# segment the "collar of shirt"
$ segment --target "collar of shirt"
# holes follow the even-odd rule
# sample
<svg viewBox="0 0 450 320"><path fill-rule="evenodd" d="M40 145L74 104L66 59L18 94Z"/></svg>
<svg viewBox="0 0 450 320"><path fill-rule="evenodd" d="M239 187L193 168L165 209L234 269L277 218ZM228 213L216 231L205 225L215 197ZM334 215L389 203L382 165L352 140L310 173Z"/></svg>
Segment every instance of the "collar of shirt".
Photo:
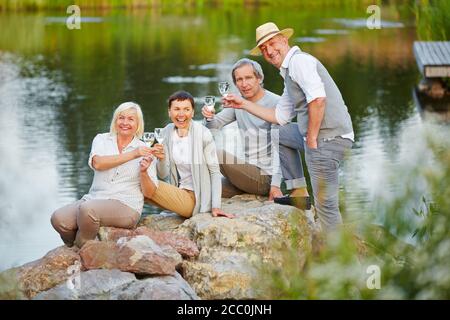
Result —
<svg viewBox="0 0 450 320"><path fill-rule="evenodd" d="M133 140L121 151L124 151L130 148L135 149L139 147L140 146L139 142L140 140L135 136L134 135ZM108 138L109 139L118 147L117 142L117 134L110 134Z"/></svg>
<svg viewBox="0 0 450 320"><path fill-rule="evenodd" d="M284 59L282 64L280 68L280 73L284 80L285 76L286 70L288 68L289 64L290 61L292 57L297 51L301 53L301 49L297 46L293 46L288 52Z"/></svg>

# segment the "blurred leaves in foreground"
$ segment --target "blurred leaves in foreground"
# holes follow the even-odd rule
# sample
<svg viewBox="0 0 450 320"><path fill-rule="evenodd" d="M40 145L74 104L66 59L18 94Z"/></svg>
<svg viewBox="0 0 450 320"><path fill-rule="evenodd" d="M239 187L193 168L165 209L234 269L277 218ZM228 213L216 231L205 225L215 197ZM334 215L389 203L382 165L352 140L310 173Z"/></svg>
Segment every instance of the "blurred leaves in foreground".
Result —
<svg viewBox="0 0 450 320"><path fill-rule="evenodd" d="M390 199L384 198L375 199L371 208L361 208L358 219L330 235L318 234L314 235L312 252L301 252L295 248L284 253L283 268L265 265L260 267L261 277L256 286L267 298L274 299L450 299L450 138L450 130L448 126L429 125L416 129L422 143L420 148L426 152L418 150L413 152L417 157L410 162L399 162L389 174L402 185L401 191L392 195ZM418 196L418 192L422 192L422 196Z"/></svg>

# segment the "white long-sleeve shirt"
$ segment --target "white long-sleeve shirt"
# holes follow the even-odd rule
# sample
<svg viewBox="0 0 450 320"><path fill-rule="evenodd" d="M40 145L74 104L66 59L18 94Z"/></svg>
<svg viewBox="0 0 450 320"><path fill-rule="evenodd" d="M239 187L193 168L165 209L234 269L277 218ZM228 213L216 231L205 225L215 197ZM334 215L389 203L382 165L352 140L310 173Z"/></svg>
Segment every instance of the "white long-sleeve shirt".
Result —
<svg viewBox="0 0 450 320"><path fill-rule="evenodd" d="M302 50L297 46L293 46L288 52L280 68L280 75L285 79L286 75L286 71L289 67L289 75L301 88L305 94L307 103L309 103L318 98L326 98L326 93L324 85L317 71L317 59L311 55L301 54L294 54L297 52ZM276 120L280 125L284 125L290 122L296 115L293 102L290 98L286 88L284 88L283 93L276 106L275 113ZM354 131L342 135L342 137L354 141Z"/></svg>
<svg viewBox="0 0 450 320"><path fill-rule="evenodd" d="M95 155L104 156L119 155L116 135L108 133L97 134L93 141L88 163L90 167L94 170L94 176L92 184L88 194L84 195L82 199L88 200L95 199L111 199L118 200L141 214L144 202L144 198L140 184L140 167L139 163L142 157L137 158L110 169L104 170L96 170L92 164L92 160ZM129 152L146 144L135 137L123 150L123 152ZM157 160L154 160L147 170L149 176L156 185L158 185L158 180L156 174L156 164Z"/></svg>

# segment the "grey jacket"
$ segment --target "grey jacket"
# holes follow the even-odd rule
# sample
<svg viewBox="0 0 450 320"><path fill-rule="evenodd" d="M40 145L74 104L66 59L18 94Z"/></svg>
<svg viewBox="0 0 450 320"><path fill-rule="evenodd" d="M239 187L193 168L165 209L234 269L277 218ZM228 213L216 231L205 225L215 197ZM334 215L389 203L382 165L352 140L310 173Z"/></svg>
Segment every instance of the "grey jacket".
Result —
<svg viewBox="0 0 450 320"><path fill-rule="evenodd" d="M215 144L210 130L198 122L192 121L190 127L189 132L191 147L191 169L196 202L192 215L199 213L210 212L212 208L221 208L221 196L222 190L221 177ZM166 156L164 160L158 162L157 171L159 179L164 180L175 186L179 187L179 175L175 164L173 160L172 145L172 133L176 128L172 122L164 128L164 144Z"/></svg>

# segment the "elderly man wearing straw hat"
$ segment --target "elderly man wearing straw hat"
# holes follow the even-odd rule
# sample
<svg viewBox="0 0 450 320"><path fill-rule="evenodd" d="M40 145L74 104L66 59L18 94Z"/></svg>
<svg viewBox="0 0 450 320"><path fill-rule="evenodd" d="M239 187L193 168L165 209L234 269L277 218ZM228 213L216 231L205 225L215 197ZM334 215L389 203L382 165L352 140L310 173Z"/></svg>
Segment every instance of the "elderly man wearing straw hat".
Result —
<svg viewBox="0 0 450 320"><path fill-rule="evenodd" d="M298 46L290 47L288 41L294 31L290 28L280 30L272 21L259 26L256 30L256 47L251 50L251 55L263 55L264 59L279 69L284 81L284 88L282 96L274 108L264 108L254 103L236 95L230 94L224 97L224 106L243 109L262 119L276 124L285 125L296 115L299 130L304 139L304 147L306 164L310 175L316 209L322 227L327 231L335 229L342 221L339 209L338 190L339 192L338 171L345 154L351 147L354 140L354 135L351 119L339 89L323 65L314 57L300 50Z"/></svg>

